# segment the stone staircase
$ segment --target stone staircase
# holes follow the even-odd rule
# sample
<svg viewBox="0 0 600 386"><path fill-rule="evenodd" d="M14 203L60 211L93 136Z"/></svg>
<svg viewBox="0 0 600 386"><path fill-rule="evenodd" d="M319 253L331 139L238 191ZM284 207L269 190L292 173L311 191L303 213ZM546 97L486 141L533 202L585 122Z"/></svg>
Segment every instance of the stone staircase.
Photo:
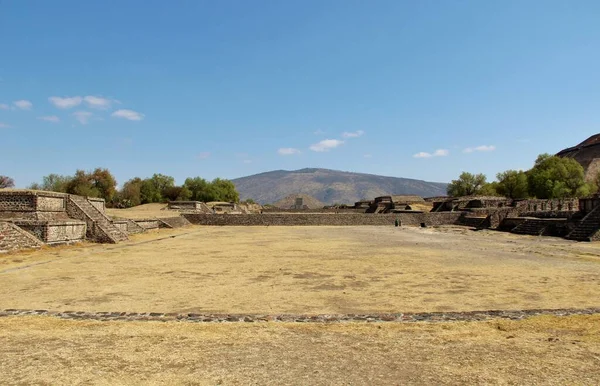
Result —
<svg viewBox="0 0 600 386"><path fill-rule="evenodd" d="M545 234L546 230L551 224L545 221L541 220L531 219L527 219L517 226L510 231L513 233L525 235L540 236Z"/></svg>
<svg viewBox="0 0 600 386"><path fill-rule="evenodd" d="M568 234L566 238L572 240L581 241L585 241L600 240L600 206L597 206L584 217L576 227L575 229Z"/></svg>
<svg viewBox="0 0 600 386"><path fill-rule="evenodd" d="M67 201L67 211L70 217L86 221L87 227L87 237L102 243L117 243L128 239L127 235L117 228L104 213L100 211L89 202L86 197L74 195L69 195Z"/></svg>

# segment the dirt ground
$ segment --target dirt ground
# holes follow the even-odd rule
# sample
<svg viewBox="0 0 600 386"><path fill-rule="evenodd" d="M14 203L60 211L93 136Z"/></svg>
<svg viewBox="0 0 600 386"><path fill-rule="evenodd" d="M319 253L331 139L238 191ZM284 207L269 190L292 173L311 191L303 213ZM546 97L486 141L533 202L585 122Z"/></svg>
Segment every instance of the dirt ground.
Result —
<svg viewBox="0 0 600 386"><path fill-rule="evenodd" d="M129 242L117 245L89 244L0 256L0 308L94 311L231 313L353 313L548 308L579 308L600 306L600 245L596 243L578 243L555 238L520 236L489 231L476 232L457 227L434 229L377 227L192 227L135 236Z"/></svg>
<svg viewBox="0 0 600 386"><path fill-rule="evenodd" d="M356 227L189 227L134 235L130 241L119 245L82 244L0 256L0 309L12 308L89 311L236 313L346 313L594 307L600 306L600 245L540 237L526 237L488 231L475 232L459 227L426 228ZM545 316L519 321L495 320L486 322L420 323L226 323L140 322L65 320L47 316L0 317L0 384L274 384L346 384L350 385L403 384L600 384L600 315L560 317Z"/></svg>
<svg viewBox="0 0 600 386"><path fill-rule="evenodd" d="M262 323L202 324L167 322L107 322L62 320L46 317L20 317L0 318L0 379L3 384L121 384L280 385L383 385L432 384L559 384L596 385L600 380L600 315L561 317L538 317L519 322L499 321L460 323L386 323L312 324Z"/></svg>

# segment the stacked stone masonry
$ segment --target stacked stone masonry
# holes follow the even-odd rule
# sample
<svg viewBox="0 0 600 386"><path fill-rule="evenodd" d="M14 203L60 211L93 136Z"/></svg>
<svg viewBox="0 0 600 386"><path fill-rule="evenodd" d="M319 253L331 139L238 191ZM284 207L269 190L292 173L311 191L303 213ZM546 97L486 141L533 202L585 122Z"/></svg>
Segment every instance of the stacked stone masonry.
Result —
<svg viewBox="0 0 600 386"><path fill-rule="evenodd" d="M0 310L0 317L37 316L42 316L73 320L93 320L107 322L116 321L139 322L143 321L166 322L217 323L230 323L243 322L258 323L262 322L305 323L393 322L402 323L428 322L434 323L487 321L498 319L521 320L531 317L545 315L559 316L582 315L592 315L600 313L600 308L589 308L585 309L542 309L520 310L502 310L451 312L397 313L345 314L319 314L315 315L297 314L208 314L147 312L143 313L133 312L100 312L29 310L25 309L8 309Z"/></svg>
<svg viewBox="0 0 600 386"><path fill-rule="evenodd" d="M9 222L0 221L0 253L4 253L21 249L38 248L43 245L42 242L28 232Z"/></svg>
<svg viewBox="0 0 600 386"><path fill-rule="evenodd" d="M408 213L375 215L371 214L252 214L230 215L188 214L182 214L190 223L197 225L232 226L314 226L322 225L327 226L355 226L360 225L393 226L397 218L401 225L419 226L423 223L427 226L446 225L458 225L462 212L448 212L446 213Z"/></svg>
<svg viewBox="0 0 600 386"><path fill-rule="evenodd" d="M42 241L48 244L70 243L82 241L85 239L86 233L86 222L74 220L64 221L42 221L20 220L14 220L13 223L23 229L27 231Z"/></svg>

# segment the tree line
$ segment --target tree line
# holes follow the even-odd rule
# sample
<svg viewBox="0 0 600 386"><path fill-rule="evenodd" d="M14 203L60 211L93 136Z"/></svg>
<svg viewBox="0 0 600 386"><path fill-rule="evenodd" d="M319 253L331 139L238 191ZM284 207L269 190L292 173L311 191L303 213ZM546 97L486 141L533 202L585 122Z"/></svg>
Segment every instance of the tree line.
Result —
<svg viewBox="0 0 600 386"><path fill-rule="evenodd" d="M541 154L537 158L533 167L526 171L509 170L496 174L496 181L488 183L485 175L463 172L457 180L453 180L448 186L447 191L448 195L455 197L476 195L491 196L502 196L514 199L536 198L541 199L555 199L585 197L600 191L600 172L592 182L586 182L584 178L584 168L574 159L554 156L547 154Z"/></svg>
<svg viewBox="0 0 600 386"><path fill-rule="evenodd" d="M31 189L66 193L92 197L104 198L108 205L124 208L149 203L157 203L171 201L184 201L191 200L208 202L212 201L239 202L239 194L231 181L219 178L209 181L199 177L187 178L183 184L179 186L175 184L175 179L170 176L156 173L151 177L142 179L138 177L133 178L124 183L121 189L117 189L117 181L108 169L98 168L92 171L77 170L73 176L54 174L50 174L43 177L41 183L34 183L27 187ZM0 176L0 188L14 187L14 182L8 177Z"/></svg>

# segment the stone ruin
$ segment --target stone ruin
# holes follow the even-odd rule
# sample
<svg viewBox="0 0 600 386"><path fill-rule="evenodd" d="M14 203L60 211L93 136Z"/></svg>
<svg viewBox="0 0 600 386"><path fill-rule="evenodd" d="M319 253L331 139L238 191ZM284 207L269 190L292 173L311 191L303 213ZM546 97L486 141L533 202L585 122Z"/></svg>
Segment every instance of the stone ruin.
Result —
<svg viewBox="0 0 600 386"><path fill-rule="evenodd" d="M519 234L556 236L579 241L600 241L600 196L580 199L528 199L516 200L499 197L472 196L468 197L451 198L449 197L432 199L433 205L432 212L463 212L462 224L478 228L489 228L508 231Z"/></svg>
<svg viewBox="0 0 600 386"><path fill-rule="evenodd" d="M51 245L72 243L87 240L103 243L116 243L127 240L129 234L143 232L148 228L159 227L158 219L151 223L147 220L111 219L105 214L105 201L101 199L54 192L27 190L0 190L0 253L25 248L32 248L44 245ZM162 225L167 227L166 223Z"/></svg>

